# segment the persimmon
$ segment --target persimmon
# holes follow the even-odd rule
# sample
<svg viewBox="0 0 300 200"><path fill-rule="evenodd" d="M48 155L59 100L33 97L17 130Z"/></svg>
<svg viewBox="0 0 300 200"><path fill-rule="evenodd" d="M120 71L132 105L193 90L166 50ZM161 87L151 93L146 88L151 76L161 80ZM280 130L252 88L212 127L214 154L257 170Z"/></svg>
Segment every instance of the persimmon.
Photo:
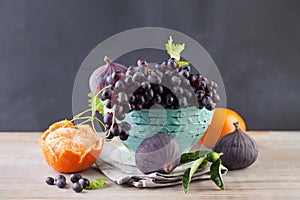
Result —
<svg viewBox="0 0 300 200"><path fill-rule="evenodd" d="M63 173L71 173L75 172L82 171L90 167L96 161L99 156L103 146L104 142L104 138L100 138L90 125L79 125L75 127L71 121L67 120L63 120L53 124L44 132L39 141L40 147L42 151L44 158L48 165L57 171Z"/></svg>
<svg viewBox="0 0 300 200"><path fill-rule="evenodd" d="M215 108L214 114L211 123L203 136L200 140L200 144L201 143L209 147L213 147L216 142L219 138L232 132L236 129L232 123L239 122L240 126L240 128L244 131L246 131L246 124L242 117L236 112L230 109L226 108Z"/></svg>

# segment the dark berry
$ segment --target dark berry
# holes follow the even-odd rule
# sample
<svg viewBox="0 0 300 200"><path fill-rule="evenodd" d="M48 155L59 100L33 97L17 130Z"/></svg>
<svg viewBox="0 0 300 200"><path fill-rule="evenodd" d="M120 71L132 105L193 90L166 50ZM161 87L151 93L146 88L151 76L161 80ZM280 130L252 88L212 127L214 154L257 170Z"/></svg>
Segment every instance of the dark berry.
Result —
<svg viewBox="0 0 300 200"><path fill-rule="evenodd" d="M46 182L48 185L54 185L54 178L50 177L47 177Z"/></svg>
<svg viewBox="0 0 300 200"><path fill-rule="evenodd" d="M88 179L86 178L82 178L77 182L79 183L84 187L82 188L87 188L85 187L89 186L90 183Z"/></svg>
<svg viewBox="0 0 300 200"><path fill-rule="evenodd" d="M57 181L61 179L65 181L66 181L66 177L65 176L60 174L61 175L56 176L55 181Z"/></svg>
<svg viewBox="0 0 300 200"><path fill-rule="evenodd" d="M122 130L119 137L120 137L120 139L124 141L128 139L129 135L128 131L126 130Z"/></svg>
<svg viewBox="0 0 300 200"><path fill-rule="evenodd" d="M79 182L77 181L83 177L79 174L71 174L70 179L70 180L72 183Z"/></svg>
<svg viewBox="0 0 300 200"><path fill-rule="evenodd" d="M127 122L121 122L120 127L124 130L130 130L131 129L131 125Z"/></svg>
<svg viewBox="0 0 300 200"><path fill-rule="evenodd" d="M72 187L73 190L78 193L82 192L82 191L84 188L82 184L78 182L77 182L73 184Z"/></svg>
<svg viewBox="0 0 300 200"><path fill-rule="evenodd" d="M64 188L66 185L66 180L64 179L58 179L56 182L56 186L60 188Z"/></svg>

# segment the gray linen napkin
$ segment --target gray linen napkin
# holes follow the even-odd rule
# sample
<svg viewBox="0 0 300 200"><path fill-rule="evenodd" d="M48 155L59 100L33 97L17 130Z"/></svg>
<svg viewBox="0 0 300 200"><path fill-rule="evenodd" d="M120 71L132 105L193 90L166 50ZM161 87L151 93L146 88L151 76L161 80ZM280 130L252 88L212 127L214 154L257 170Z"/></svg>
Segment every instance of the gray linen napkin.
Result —
<svg viewBox="0 0 300 200"><path fill-rule="evenodd" d="M179 166L173 171L169 174L153 173L146 175L141 172L137 168L134 163L134 158L125 151L127 150L121 148L114 150L115 147L107 145L104 145L105 149L103 149L101 155L96 162L96 165L100 171L110 179L118 184L128 184L139 188L150 187L162 187L181 184L182 178L185 170L191 166L192 162L184 164ZM208 166L203 169L198 169L192 178L192 180L205 180L210 179L210 167ZM222 175L226 174L228 170L223 166L221 166L221 171ZM120 163L120 156L124 158ZM128 160L125 161L124 157Z"/></svg>

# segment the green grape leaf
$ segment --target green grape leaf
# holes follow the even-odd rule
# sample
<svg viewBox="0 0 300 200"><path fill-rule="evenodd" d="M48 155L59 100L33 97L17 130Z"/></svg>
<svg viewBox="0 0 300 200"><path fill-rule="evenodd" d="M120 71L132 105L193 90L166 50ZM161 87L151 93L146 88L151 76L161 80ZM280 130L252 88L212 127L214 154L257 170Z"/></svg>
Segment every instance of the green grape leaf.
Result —
<svg viewBox="0 0 300 200"><path fill-rule="evenodd" d="M95 116L96 111L100 111L98 112L102 115L104 114L104 110L105 102L100 100L97 96L92 93L90 93L89 92L88 97L90 97L88 101L89 105L88 103L89 106L92 110L91 116Z"/></svg>
<svg viewBox="0 0 300 200"><path fill-rule="evenodd" d="M88 185L85 189L89 190L93 190L103 188L107 183L107 179L105 178L96 178L98 179L91 180L89 186Z"/></svg>
<svg viewBox="0 0 300 200"><path fill-rule="evenodd" d="M184 42L183 44L175 44L174 45L173 40L171 35L170 37L167 44L166 43L166 48L167 52L170 56L171 58L175 58L177 62L178 61L180 60L180 53L184 50L185 46Z"/></svg>
<svg viewBox="0 0 300 200"><path fill-rule="evenodd" d="M184 65L189 65L189 62L185 61L179 61L177 62L179 67L186 66Z"/></svg>

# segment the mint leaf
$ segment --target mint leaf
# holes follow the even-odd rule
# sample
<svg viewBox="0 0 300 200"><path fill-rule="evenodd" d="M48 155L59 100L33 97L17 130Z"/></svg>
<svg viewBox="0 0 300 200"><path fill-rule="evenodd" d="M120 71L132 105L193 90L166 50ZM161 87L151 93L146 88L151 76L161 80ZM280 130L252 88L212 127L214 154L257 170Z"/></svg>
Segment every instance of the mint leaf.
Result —
<svg viewBox="0 0 300 200"><path fill-rule="evenodd" d="M88 185L85 189L89 190L93 190L103 188L104 186L105 184L106 186L107 180L106 178L96 178L98 179L91 180L89 186Z"/></svg>

